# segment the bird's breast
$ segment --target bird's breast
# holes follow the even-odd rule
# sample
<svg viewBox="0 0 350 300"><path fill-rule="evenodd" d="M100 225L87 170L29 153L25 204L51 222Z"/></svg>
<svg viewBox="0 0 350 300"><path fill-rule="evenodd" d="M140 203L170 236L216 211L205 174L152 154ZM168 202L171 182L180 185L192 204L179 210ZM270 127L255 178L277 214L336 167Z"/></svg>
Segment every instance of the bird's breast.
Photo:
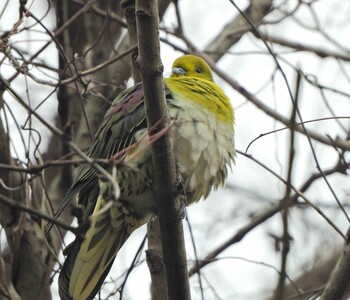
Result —
<svg viewBox="0 0 350 300"><path fill-rule="evenodd" d="M197 103L193 103L189 101L175 101L175 106L169 105L169 114L171 119L174 124L171 134L178 171L182 177L188 204L198 201L202 196L206 197L213 187L215 189L219 186L223 184L227 175L227 166L234 157L233 124L219 121L213 113L204 107L200 107Z"/></svg>

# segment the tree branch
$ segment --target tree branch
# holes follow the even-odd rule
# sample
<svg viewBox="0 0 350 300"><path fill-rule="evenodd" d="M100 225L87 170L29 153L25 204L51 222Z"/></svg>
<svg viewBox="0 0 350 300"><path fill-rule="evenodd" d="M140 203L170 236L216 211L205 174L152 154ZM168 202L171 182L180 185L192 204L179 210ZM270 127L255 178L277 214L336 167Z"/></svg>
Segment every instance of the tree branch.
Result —
<svg viewBox="0 0 350 300"><path fill-rule="evenodd" d="M175 162L170 139L167 134L153 143L152 155L155 171L155 175L156 191L158 203L158 215L160 223L164 261L167 280L168 296L169 300L185 299L190 299L190 292L189 288L185 249L183 237L183 229L179 214L181 205L179 196L176 187L176 179ZM158 20L157 1L138 0L136 3L136 17L139 47L139 56L141 77L143 82L149 134L151 136L164 128L168 127L168 121L162 75L163 68L160 60L159 29Z"/></svg>
<svg viewBox="0 0 350 300"><path fill-rule="evenodd" d="M232 245L239 242L251 231L279 212L284 208L286 204L281 199L264 211L253 216L249 223L241 227L232 237L212 251L203 259L198 262L195 266L191 268L189 272L189 276L193 275L208 264L222 252ZM295 205L297 201L301 194L305 192L312 184L314 182L323 176L319 173L315 173L310 175L303 184L298 192L294 191L295 192L291 198L291 201L287 204L291 205ZM344 173L344 167L340 160L334 167L329 169L324 172L327 176L336 173Z"/></svg>
<svg viewBox="0 0 350 300"><path fill-rule="evenodd" d="M244 17L239 13L232 21L227 24L221 32L207 47L204 51L207 53L216 61L220 60L222 56L248 32L252 29L250 25L246 21ZM272 6L272 0L251 0L249 6L244 10L244 14L249 18L254 25L258 26L261 22L264 17L269 13Z"/></svg>
<svg viewBox="0 0 350 300"><path fill-rule="evenodd" d="M262 37L264 39L268 42L280 45L281 46L293 49L297 51L302 51L309 52L318 56L322 58L333 57L331 58L339 59L345 61L350 61L350 55L346 53L342 54L343 53L333 51L331 50L327 50L324 48L318 47L311 45L307 45L302 43L289 40L282 37L273 36L269 34L270 35L268 35L263 34ZM261 38L258 35L257 38Z"/></svg>

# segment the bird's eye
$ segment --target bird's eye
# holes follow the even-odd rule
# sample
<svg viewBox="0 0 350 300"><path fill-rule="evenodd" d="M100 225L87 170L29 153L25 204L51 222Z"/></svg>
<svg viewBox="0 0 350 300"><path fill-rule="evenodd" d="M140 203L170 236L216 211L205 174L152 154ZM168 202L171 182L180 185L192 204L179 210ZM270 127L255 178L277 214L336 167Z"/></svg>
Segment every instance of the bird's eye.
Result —
<svg viewBox="0 0 350 300"><path fill-rule="evenodd" d="M199 67L198 67L194 70L198 73L202 73L202 69Z"/></svg>

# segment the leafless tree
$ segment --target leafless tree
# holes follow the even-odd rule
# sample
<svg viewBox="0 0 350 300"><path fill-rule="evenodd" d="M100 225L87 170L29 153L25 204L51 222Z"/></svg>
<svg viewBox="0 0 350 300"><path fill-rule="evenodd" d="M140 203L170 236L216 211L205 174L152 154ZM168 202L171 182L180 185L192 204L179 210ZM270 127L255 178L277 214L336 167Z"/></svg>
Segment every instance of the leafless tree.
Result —
<svg viewBox="0 0 350 300"><path fill-rule="evenodd" d="M215 1L176 1L159 0L160 37L163 63L168 69L172 59L183 53L193 53L206 59L214 71L217 81L231 97L236 117L237 162L224 189L215 193L205 202L190 208L185 219L187 253L191 290L194 299L313 299L322 294L321 299L345 299L349 293L348 228L350 220L348 214L350 187L348 175L350 143L350 68L350 49L347 44L350 4L339 0L287 0ZM66 233L79 234L79 228L72 224L74 214L68 208L56 219L54 214L72 181L77 167L89 158L85 154L111 102L128 85L141 79L133 63L138 55L137 31L134 1L57 0L52 2L43 0L25 1L8 0L0 3L0 167L0 299L58 299L55 286L62 259ZM136 282L131 275L145 263L143 242L133 258L131 265L110 274L98 298L132 299L136 296L127 288ZM147 255L152 281L152 299L164 299L162 264L157 231L151 228ZM47 237L43 231L47 223L55 224ZM150 281L146 271L139 272L146 283ZM150 299L149 291L142 291L143 299Z"/></svg>

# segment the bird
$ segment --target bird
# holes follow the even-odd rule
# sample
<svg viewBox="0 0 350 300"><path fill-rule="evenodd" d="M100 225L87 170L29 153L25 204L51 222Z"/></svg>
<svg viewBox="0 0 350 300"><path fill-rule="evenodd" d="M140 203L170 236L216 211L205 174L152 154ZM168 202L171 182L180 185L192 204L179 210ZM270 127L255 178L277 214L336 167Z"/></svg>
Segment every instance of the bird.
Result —
<svg viewBox="0 0 350 300"><path fill-rule="evenodd" d="M117 157L120 163L113 168L107 169L117 181L119 190L117 194L115 185L101 175L95 167L87 163L81 164L74 181L61 203L61 207L65 207L72 199L77 199L77 205L83 210L81 220L89 220L89 224L83 233L83 238L78 236L64 251L66 257L59 275L59 293L62 300L77 300L94 299L108 274L118 252L134 230L146 223L157 214L157 207L154 186L153 166L151 154L152 140L148 133L142 83L138 83L120 93L109 108L88 152L88 156L93 159L101 158L108 159ZM224 184L228 171L235 159L234 128L234 111L230 100L224 92L213 80L213 72L206 61L198 56L188 54L179 57L173 63L170 76L163 79L168 113L170 122L169 133L176 164L176 171L180 175L185 205L189 205L207 197L211 191Z"/></svg>

